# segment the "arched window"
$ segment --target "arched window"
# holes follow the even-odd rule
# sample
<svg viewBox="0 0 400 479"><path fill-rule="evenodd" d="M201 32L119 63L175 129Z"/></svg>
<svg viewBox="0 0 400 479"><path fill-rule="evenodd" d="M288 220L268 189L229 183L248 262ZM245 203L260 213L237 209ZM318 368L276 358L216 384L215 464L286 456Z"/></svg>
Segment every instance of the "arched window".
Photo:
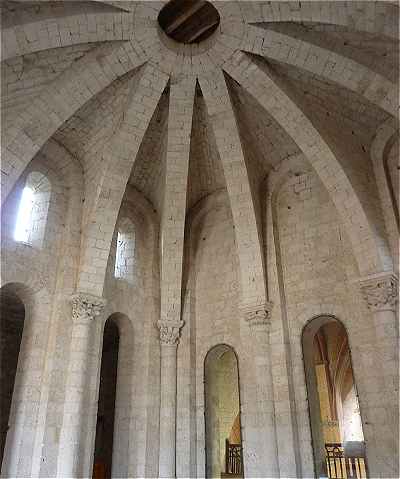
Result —
<svg viewBox="0 0 400 479"><path fill-rule="evenodd" d="M361 478L366 477L365 446L357 393L353 372L348 341L347 333L341 322L329 316L321 316L310 321L303 330L302 341L313 446L316 473L316 477L356 477Z"/></svg>
<svg viewBox="0 0 400 479"><path fill-rule="evenodd" d="M220 344L211 349L207 354L204 365L205 407L206 447L206 477L221 477L222 475L239 477L243 476L243 470L240 414L239 386L238 367L236 354L230 346Z"/></svg>
<svg viewBox="0 0 400 479"><path fill-rule="evenodd" d="M131 221L126 219L120 223L117 234L117 239L115 263L114 276L117 278L133 281L135 261L135 234L134 227Z"/></svg>
<svg viewBox="0 0 400 479"><path fill-rule="evenodd" d="M46 177L40 173L36 172L31 172L28 177L22 192L20 201L15 225L14 236L15 241L29 244L33 246L42 247L45 233L51 191L51 187L50 183Z"/></svg>

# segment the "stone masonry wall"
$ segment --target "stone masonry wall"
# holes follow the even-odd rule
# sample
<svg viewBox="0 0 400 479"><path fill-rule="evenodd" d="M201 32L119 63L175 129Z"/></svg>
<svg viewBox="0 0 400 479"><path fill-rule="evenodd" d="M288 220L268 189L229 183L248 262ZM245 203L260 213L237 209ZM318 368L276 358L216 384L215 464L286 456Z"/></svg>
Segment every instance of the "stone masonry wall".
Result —
<svg viewBox="0 0 400 479"><path fill-rule="evenodd" d="M295 410L302 475L312 474L313 467L308 414L308 407L301 348L301 333L306 322L318 315L333 315L342 321L347 330L353 362L355 381L360 397L360 406L363 423L368 425L371 410L378 407L372 384L379 382L379 366L373 371L367 367L374 359L375 328L370 315L362 301L357 281L358 271L346 232L341 224L334 207L322 184L311 169L297 166L293 163L292 174L284 179L272 204L274 223L273 227L277 257L277 274L281 279L281 295L279 296L276 283L272 285L271 295L280 306L282 318L278 318L279 308L274 310L271 338L274 371L280 370L280 354L274 344L276 340L282 333L282 321L286 323L290 341L288 350L295 402L292 406ZM372 445L385 430L376 422L374 427L364 427L369 445L366 453L375 454ZM279 394L280 379L275 375L276 394Z"/></svg>

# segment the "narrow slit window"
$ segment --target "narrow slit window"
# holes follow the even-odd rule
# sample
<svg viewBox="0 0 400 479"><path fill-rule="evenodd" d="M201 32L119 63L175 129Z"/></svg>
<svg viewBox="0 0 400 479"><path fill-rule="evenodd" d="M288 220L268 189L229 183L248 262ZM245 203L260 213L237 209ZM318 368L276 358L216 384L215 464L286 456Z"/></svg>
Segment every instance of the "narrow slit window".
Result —
<svg viewBox="0 0 400 479"><path fill-rule="evenodd" d="M32 227L32 213L34 201L34 191L29 187L24 187L21 197L17 217L15 230L14 235L14 239L18 242L29 243L30 238L30 234Z"/></svg>
<svg viewBox="0 0 400 479"><path fill-rule="evenodd" d="M130 221L122 222L120 229L117 234L116 252L114 274L115 278L124 279L132 282L134 277L135 255L135 235L133 226Z"/></svg>
<svg viewBox="0 0 400 479"><path fill-rule="evenodd" d="M123 278L124 274L125 264L125 239L124 235L120 232L118 232L117 235L117 247L116 251L115 272L115 277L118 278Z"/></svg>
<svg viewBox="0 0 400 479"><path fill-rule="evenodd" d="M14 240L18 242L25 243L40 248L42 247L45 235L49 205L50 204L51 186L47 178L39 172L31 172L28 177L22 192L17 215L14 232Z"/></svg>

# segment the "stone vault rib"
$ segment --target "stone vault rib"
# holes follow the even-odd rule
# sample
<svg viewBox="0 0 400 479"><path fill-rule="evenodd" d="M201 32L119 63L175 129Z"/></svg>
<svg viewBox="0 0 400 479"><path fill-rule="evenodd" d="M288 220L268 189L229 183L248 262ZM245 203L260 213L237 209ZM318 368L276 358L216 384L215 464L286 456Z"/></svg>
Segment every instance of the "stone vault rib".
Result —
<svg viewBox="0 0 400 479"><path fill-rule="evenodd" d="M2 34L2 61L19 56L55 48L81 44L114 41L131 40L133 36L133 14L121 10L120 12L88 12L83 16L72 13L61 16L55 14L47 18L33 18L28 22L4 27Z"/></svg>
<svg viewBox="0 0 400 479"><path fill-rule="evenodd" d="M385 245L380 244L373 227L374 219L368 217L366 212L348 177L329 146L304 113L269 76L256 65L246 53L238 52L230 62L226 62L224 66L225 71L243 86L273 117L286 131L298 145L313 166L330 195L338 211L346 225L360 270L365 274L374 271L381 271L387 268L387 253ZM367 263L366 257L370 258Z"/></svg>
<svg viewBox="0 0 400 479"><path fill-rule="evenodd" d="M166 157L165 185L161 229L162 239L161 262L161 318L158 324L160 331L161 355L161 372L160 441L159 477L175 477L176 396L176 377L177 345L180 329L183 325L181 317L182 278L187 184L195 88L195 77L186 77L181 81L172 83L170 89L170 99L168 125L168 139Z"/></svg>
<svg viewBox="0 0 400 479"><path fill-rule="evenodd" d="M84 237L81 255L80 273L78 280L78 290L101 296L103 288L109 252L117 216L127 183L141 143L151 118L169 77L149 64L145 66L136 90L133 94L120 127L104 152L104 171L100 180L98 198L88 223L87 230L83 232Z"/></svg>
<svg viewBox="0 0 400 479"><path fill-rule="evenodd" d="M229 95L223 74L221 70L216 70L204 77L200 77L199 81L206 103L210 120L214 130L216 141L224 171L235 227L238 245L238 254L240 263L242 287L242 300L247 303L261 303L266 301L266 292L264 280L263 263L260 240L249 180L238 131Z"/></svg>
<svg viewBox="0 0 400 479"><path fill-rule="evenodd" d="M304 22L323 23L342 26L354 30L383 35L398 41L398 8L393 2L368 2L346 1L335 2L323 1L303 1L299 2L287 1L277 2L262 1L258 2L243 2L242 9L244 19L249 23L272 22Z"/></svg>
<svg viewBox="0 0 400 479"><path fill-rule="evenodd" d="M170 89L170 99L168 123L168 144L166 158L166 175L161 228L163 241L162 250L162 264L161 285L169 285L165 292L161 291L161 317L166 320L173 320L180 316L181 304L181 285L183 249L188 171L195 86L195 81L194 77L188 77L178 83L172 83Z"/></svg>
<svg viewBox="0 0 400 479"><path fill-rule="evenodd" d="M249 25L247 31L247 37L241 50L256 54L303 69L313 74L319 75L337 83L342 86L362 95L367 99L392 115L396 115L398 109L397 102L398 93L396 85L385 77L350 59L326 49L281 33Z"/></svg>
<svg viewBox="0 0 400 479"><path fill-rule="evenodd" d="M2 203L23 171L30 161L48 139L56 132L58 128L95 95L112 83L115 79L145 63L146 59L143 55L139 55L130 41L122 44L103 46L88 53L49 85L45 92L35 99L27 110L21 113L4 133L2 153Z"/></svg>

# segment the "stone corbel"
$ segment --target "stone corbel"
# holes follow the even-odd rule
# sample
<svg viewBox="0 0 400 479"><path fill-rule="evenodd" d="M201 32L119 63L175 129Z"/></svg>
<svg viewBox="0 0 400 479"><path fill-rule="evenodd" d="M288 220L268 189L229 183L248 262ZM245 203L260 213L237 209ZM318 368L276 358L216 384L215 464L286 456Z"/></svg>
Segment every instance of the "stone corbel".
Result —
<svg viewBox="0 0 400 479"><path fill-rule="evenodd" d="M371 311L395 311L398 300L398 280L395 274L391 272L383 273L365 278L360 280L360 286L363 297Z"/></svg>
<svg viewBox="0 0 400 479"><path fill-rule="evenodd" d="M93 320L100 315L103 311L107 301L103 298L99 297L86 293L77 293L71 296L72 312L72 318L74 322L89 322Z"/></svg>
<svg viewBox="0 0 400 479"><path fill-rule="evenodd" d="M267 330L269 328L273 303L271 302L265 302L261 303L245 304L241 307L245 320L250 327L257 327L258 330L262 327Z"/></svg>
<svg viewBox="0 0 400 479"><path fill-rule="evenodd" d="M163 320L159 320L157 323L159 329L160 335L160 342L162 346L175 346L178 344L180 333L180 329L184 326L184 321Z"/></svg>

